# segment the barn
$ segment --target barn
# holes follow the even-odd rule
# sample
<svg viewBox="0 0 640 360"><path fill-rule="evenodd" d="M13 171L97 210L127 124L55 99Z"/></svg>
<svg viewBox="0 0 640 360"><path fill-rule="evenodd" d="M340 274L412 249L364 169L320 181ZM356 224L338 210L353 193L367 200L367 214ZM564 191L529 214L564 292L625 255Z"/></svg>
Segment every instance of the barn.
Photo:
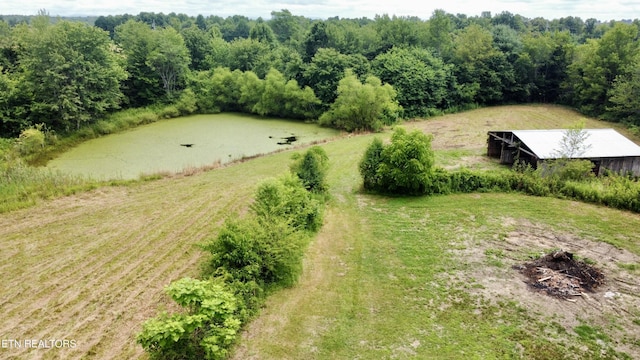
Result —
<svg viewBox="0 0 640 360"><path fill-rule="evenodd" d="M529 164L535 168L545 161L560 158L559 153L567 133L567 129L553 129L549 130L520 130L488 131L488 156L500 159L502 164L513 164L516 160ZM598 176L605 169L618 173L640 176L640 147L613 129L584 129L585 135L583 143L583 153L573 158L591 160L594 164L594 171Z"/></svg>

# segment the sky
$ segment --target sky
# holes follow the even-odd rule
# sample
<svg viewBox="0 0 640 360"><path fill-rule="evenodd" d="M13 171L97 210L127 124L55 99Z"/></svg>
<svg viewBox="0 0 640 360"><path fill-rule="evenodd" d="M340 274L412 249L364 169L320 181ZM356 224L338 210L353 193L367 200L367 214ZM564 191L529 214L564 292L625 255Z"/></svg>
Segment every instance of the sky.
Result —
<svg viewBox="0 0 640 360"><path fill-rule="evenodd" d="M442 1L414 0L242 0L100 0L1 0L0 5L0 15L36 15L39 9L45 9L51 16L106 15L130 14L135 15L142 12L182 13L193 16L200 14L204 16L215 15L225 17L235 15L242 15L252 18L270 19L272 11L289 10L293 15L323 19L335 16L342 18L357 18L366 17L372 19L377 15L415 16L427 20L436 9L441 9L448 13L472 16L480 15L484 11L490 11L493 16L505 11L529 18L542 17L548 20L571 16L579 17L583 20L594 18L602 21L632 19L640 18L640 0L600 0L596 1L572 0L455 0Z"/></svg>

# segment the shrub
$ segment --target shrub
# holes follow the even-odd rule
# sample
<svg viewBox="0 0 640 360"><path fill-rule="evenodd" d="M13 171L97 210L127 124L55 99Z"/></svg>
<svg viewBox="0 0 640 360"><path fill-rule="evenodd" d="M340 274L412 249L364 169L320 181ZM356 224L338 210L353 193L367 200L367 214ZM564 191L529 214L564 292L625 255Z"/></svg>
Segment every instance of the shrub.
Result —
<svg viewBox="0 0 640 360"><path fill-rule="evenodd" d="M241 324L257 311L266 294L279 287L293 285L301 274L304 248L309 239L309 231L316 231L321 225L321 205L305 187L301 178L289 173L280 178L264 182L258 187L250 216L243 219L227 218L216 238L200 246L213 255L205 270L205 275L213 279L208 281L183 279L171 284L166 292L180 305L186 309L186 313L170 315L166 313L145 322L137 340L149 354L152 359L220 359L225 358ZM315 173L326 170L327 156L321 148L311 148L301 159L298 165L291 168L302 172L309 169L316 177L301 177L324 180ZM319 188L323 181L319 181L311 188ZM311 158L312 166L304 161Z"/></svg>
<svg viewBox="0 0 640 360"><path fill-rule="evenodd" d="M136 116L136 121L137 119L136 125L147 124L155 122L159 119L159 116L155 113L151 111L145 111Z"/></svg>
<svg viewBox="0 0 640 360"><path fill-rule="evenodd" d="M367 190L380 190L382 187L381 180L378 171L378 169L382 161L382 151L384 148L382 140L376 137L369 146L359 164L359 170L363 180L363 187Z"/></svg>
<svg viewBox="0 0 640 360"><path fill-rule="evenodd" d="M431 136L416 130L408 133L402 128L397 128L392 135L390 144L383 145L380 152L380 141L374 141L367 150L360 166L361 173L365 187L374 186L379 191L390 193L416 195L426 193L430 174L433 172L434 156L431 146ZM377 162L377 167L374 172L373 167Z"/></svg>
<svg viewBox="0 0 640 360"><path fill-rule="evenodd" d="M176 106L174 105L168 105L158 111L158 116L161 118L169 119L170 118L174 118L180 116L180 112Z"/></svg>
<svg viewBox="0 0 640 360"><path fill-rule="evenodd" d="M103 135L110 134L117 130L118 125L117 123L104 120L95 123L94 128L96 133Z"/></svg>
<svg viewBox="0 0 640 360"><path fill-rule="evenodd" d="M294 154L293 157L294 162L290 165L291 172L301 179L302 183L307 190L312 192L319 193L326 192L327 188L326 176L328 169L328 157L324 149L318 146L313 146L302 155L298 153Z"/></svg>
<svg viewBox="0 0 640 360"><path fill-rule="evenodd" d="M143 330L137 335L137 341L149 354L152 359L224 359L228 354L228 349L235 339L238 330L241 324L235 315L237 304L235 297L221 285L210 281L204 281L188 278L183 278L169 285L165 290L170 297L185 309L185 313L169 315L165 312L155 318L147 320L143 325Z"/></svg>
<svg viewBox="0 0 640 360"><path fill-rule="evenodd" d="M432 170L434 162L434 155L431 149L431 137L417 130L408 133L402 128L397 128L392 135L391 143L384 148L382 154L382 161L378 170L380 174L383 187L388 191L401 194L420 194L425 192L428 177Z"/></svg>
<svg viewBox="0 0 640 360"><path fill-rule="evenodd" d="M34 154L40 151L44 148L45 142L45 134L42 130L43 124L39 124L34 127L27 128L20 133L18 140L18 147L20 155L29 155Z"/></svg>
<svg viewBox="0 0 640 360"><path fill-rule="evenodd" d="M319 119L319 124L349 131L380 131L384 124L391 124L398 119L401 108L396 99L397 94L391 85L382 83L378 77L368 76L363 84L351 70L347 70L344 77L339 81L337 92L338 96L330 106L329 110L322 114Z"/></svg>
<svg viewBox="0 0 640 360"><path fill-rule="evenodd" d="M452 178L451 174L443 169L436 168L430 175L427 180L427 184L425 190L425 194L448 194L452 192Z"/></svg>
<svg viewBox="0 0 640 360"><path fill-rule="evenodd" d="M298 277L302 270L303 245L306 241L306 237L301 231L295 231L282 220L273 219L269 222L259 222L253 217L239 220L229 219L225 222L216 239L205 246L206 250L210 251L213 256L210 264L211 270L214 274L229 275L235 280L245 283L256 282L262 289L273 285L288 286L293 284Z"/></svg>
<svg viewBox="0 0 640 360"><path fill-rule="evenodd" d="M197 106L197 102L195 94L192 89L185 89L181 94L178 100L175 104L176 108L181 115L187 115L192 114L197 111L198 107Z"/></svg>
<svg viewBox="0 0 640 360"><path fill-rule="evenodd" d="M560 158L553 160L544 162L537 170L540 176L563 181L569 180L582 181L594 177L593 170L594 164L589 160L572 159L564 158Z"/></svg>
<svg viewBox="0 0 640 360"><path fill-rule="evenodd" d="M257 189L254 202L251 206L251 209L256 216L259 223L268 223L276 221L282 221L295 230L303 230L317 231L321 225L322 219L320 203L316 200L307 192L302 184L301 180L290 175L284 175L277 179L265 181Z"/></svg>

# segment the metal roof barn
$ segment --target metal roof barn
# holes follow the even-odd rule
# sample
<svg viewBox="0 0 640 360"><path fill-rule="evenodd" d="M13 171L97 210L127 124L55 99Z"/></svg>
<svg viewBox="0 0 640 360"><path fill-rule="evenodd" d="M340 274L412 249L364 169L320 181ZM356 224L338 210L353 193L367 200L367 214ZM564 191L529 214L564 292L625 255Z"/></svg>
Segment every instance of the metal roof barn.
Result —
<svg viewBox="0 0 640 360"><path fill-rule="evenodd" d="M527 163L536 168L543 161L560 158L563 141L567 133L568 129L554 129L550 130L516 130L488 131L488 156L501 159L502 164L513 164L516 160ZM584 140L581 146L584 150L581 154L572 158L588 159L594 163L594 172L599 175L605 169L620 173L630 173L636 176L640 176L640 147L613 129L584 129L585 135Z"/></svg>

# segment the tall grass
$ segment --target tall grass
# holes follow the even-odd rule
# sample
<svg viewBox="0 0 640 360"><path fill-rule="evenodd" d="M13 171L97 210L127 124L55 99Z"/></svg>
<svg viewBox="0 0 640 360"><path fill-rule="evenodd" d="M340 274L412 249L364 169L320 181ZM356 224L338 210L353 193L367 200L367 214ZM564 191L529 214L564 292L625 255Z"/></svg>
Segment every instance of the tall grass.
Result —
<svg viewBox="0 0 640 360"><path fill-rule="evenodd" d="M98 186L98 182L85 178L71 175L49 169L37 168L28 165L24 162L20 160L13 160L11 161L6 161L0 164L0 213L2 213L30 206L34 204L39 200L62 195L67 195L82 191L90 190Z"/></svg>

